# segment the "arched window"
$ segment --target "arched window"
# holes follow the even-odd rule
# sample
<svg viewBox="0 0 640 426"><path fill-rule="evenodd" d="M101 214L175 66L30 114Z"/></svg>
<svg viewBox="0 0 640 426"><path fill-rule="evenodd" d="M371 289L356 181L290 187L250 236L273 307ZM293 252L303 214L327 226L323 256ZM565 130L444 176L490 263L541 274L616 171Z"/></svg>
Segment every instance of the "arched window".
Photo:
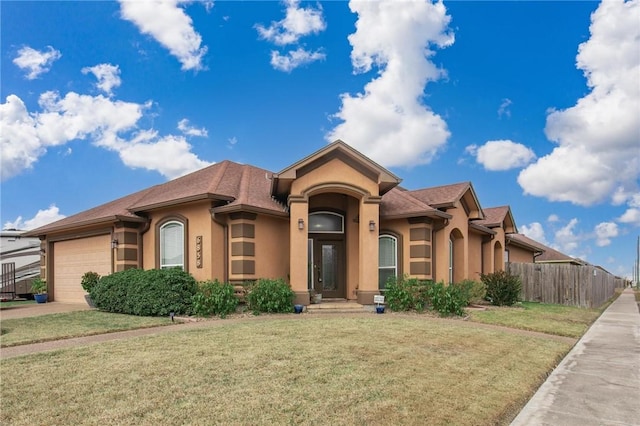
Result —
<svg viewBox="0 0 640 426"><path fill-rule="evenodd" d="M185 249L184 224L177 221L169 221L161 226L159 231L160 259L160 269L175 267L179 267L185 270Z"/></svg>
<svg viewBox="0 0 640 426"><path fill-rule="evenodd" d="M450 236L449 243L449 266L448 270L449 274L448 275L449 283L453 283L454 277L454 241L453 236Z"/></svg>
<svg viewBox="0 0 640 426"><path fill-rule="evenodd" d="M397 238L391 235L379 235L379 290L385 290L387 281L390 277L397 277L398 273L398 242Z"/></svg>
<svg viewBox="0 0 640 426"><path fill-rule="evenodd" d="M338 213L328 212L318 212L309 214L309 233L344 233L344 217Z"/></svg>

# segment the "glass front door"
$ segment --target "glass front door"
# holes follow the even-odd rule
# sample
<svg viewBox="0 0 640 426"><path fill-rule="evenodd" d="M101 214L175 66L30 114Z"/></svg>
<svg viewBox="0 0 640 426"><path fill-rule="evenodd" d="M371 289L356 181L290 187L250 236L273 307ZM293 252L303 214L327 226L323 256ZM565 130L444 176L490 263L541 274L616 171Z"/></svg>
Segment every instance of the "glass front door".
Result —
<svg viewBox="0 0 640 426"><path fill-rule="evenodd" d="M309 257L310 265L310 279L312 288L324 298L346 298L345 285L345 270L344 266L345 260L344 245L344 241L339 241L323 239L313 239L312 244L309 244L311 252Z"/></svg>

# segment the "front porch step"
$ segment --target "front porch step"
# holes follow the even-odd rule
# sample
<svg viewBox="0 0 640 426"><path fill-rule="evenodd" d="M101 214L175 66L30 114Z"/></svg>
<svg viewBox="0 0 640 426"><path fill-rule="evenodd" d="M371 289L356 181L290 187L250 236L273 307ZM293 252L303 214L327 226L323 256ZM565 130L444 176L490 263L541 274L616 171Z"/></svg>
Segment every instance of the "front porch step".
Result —
<svg viewBox="0 0 640 426"><path fill-rule="evenodd" d="M344 300L325 300L318 304L311 304L306 307L306 313L363 313L372 311L366 306L358 303Z"/></svg>

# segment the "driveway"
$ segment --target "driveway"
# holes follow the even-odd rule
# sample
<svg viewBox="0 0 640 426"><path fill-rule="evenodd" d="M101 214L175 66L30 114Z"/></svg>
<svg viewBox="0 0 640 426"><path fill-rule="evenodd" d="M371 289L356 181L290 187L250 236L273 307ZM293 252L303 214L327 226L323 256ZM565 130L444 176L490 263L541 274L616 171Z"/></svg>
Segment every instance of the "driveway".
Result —
<svg viewBox="0 0 640 426"><path fill-rule="evenodd" d="M73 303L51 302L38 304L37 303L14 306L2 306L0 313L0 320L37 316L58 313L70 312L74 311L87 310L92 309L85 303Z"/></svg>

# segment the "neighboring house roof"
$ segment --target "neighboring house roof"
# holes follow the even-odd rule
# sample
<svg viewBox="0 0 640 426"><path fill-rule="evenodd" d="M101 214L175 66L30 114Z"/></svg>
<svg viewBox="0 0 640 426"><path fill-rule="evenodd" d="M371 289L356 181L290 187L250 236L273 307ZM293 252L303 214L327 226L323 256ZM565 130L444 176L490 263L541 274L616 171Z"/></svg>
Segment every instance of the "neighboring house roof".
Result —
<svg viewBox="0 0 640 426"><path fill-rule="evenodd" d="M584 265L588 264L588 263L578 258L574 258L549 247L545 247L545 252L536 258L536 263L566 263L580 265Z"/></svg>
<svg viewBox="0 0 640 426"><path fill-rule="evenodd" d="M578 258L574 258L536 241L529 238L522 234L507 234L507 241L528 248L527 246L537 248L537 251L543 252L535 258L535 263L565 263L579 265L586 265L589 263Z"/></svg>
<svg viewBox="0 0 640 426"><path fill-rule="evenodd" d="M463 182L459 183L410 191L409 194L421 201L438 209L447 209L455 206L456 202L460 202L468 214L470 219L484 219L483 212L471 182Z"/></svg>
<svg viewBox="0 0 640 426"><path fill-rule="evenodd" d="M513 233L506 235L506 245L512 244L535 252L542 252L549 248L542 244L522 234Z"/></svg>
<svg viewBox="0 0 640 426"><path fill-rule="evenodd" d="M504 226L506 233L517 233L517 230L514 219L509 206L498 206L500 207L483 208L484 218L476 221L474 223L491 228Z"/></svg>
<svg viewBox="0 0 640 426"><path fill-rule="evenodd" d="M425 216L435 218L451 218L451 215L440 211L428 205L413 197L407 192L397 188L393 188L382 197L382 201L380 207L380 217L387 219L412 217L421 216Z"/></svg>

